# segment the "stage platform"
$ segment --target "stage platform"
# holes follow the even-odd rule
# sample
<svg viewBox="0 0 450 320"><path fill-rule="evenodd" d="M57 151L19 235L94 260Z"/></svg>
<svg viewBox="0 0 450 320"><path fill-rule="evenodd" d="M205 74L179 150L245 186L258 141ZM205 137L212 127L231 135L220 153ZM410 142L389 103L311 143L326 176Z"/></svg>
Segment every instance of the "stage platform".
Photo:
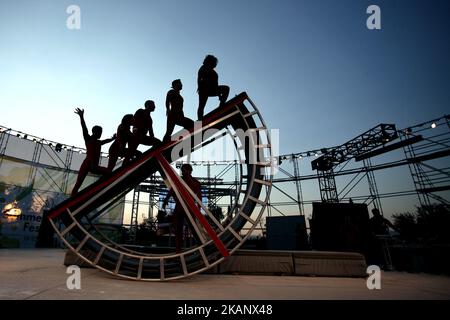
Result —
<svg viewBox="0 0 450 320"><path fill-rule="evenodd" d="M365 278L345 277L317 277L265 275L203 274L175 281L165 282L143 282L118 279L94 268L81 268L81 289L69 290L66 285L67 277L66 268L63 264L66 251L59 249L0 249L0 299L108 299L183 300L187 299L224 300L236 299L241 300L255 299L259 300L340 299L348 300L373 299L450 299L450 277L424 274L413 274L394 272L381 272L381 290L368 290Z"/></svg>
<svg viewBox="0 0 450 320"><path fill-rule="evenodd" d="M267 275L302 276L321 276L344 277L367 277L367 267L364 256L358 253L342 252L308 251L279 251L257 250L237 250L234 254L220 264L209 269L205 273L214 274L234 274ZM64 265L77 265L81 267L92 267L71 251L67 251L64 261ZM90 252L84 252L83 256L89 256ZM91 259L94 260L96 256L92 256Z"/></svg>
<svg viewBox="0 0 450 320"><path fill-rule="evenodd" d="M356 253L315 251L277 251L255 250L237 250L232 256L214 268L210 269L208 273L228 274L278 275L291 276L315 276L348 277L366 277L367 266L363 255Z"/></svg>

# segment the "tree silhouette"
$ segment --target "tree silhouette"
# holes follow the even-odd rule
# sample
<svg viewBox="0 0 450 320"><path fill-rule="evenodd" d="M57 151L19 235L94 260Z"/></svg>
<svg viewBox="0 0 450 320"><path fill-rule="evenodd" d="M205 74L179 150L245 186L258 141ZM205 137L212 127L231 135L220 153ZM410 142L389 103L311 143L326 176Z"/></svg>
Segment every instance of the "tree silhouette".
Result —
<svg viewBox="0 0 450 320"><path fill-rule="evenodd" d="M406 241L415 243L440 244L450 244L450 235L449 231L450 227L450 208L443 204L435 204L425 207L418 207L416 213L404 212L406 213L393 214L394 223L400 234L400 238Z"/></svg>

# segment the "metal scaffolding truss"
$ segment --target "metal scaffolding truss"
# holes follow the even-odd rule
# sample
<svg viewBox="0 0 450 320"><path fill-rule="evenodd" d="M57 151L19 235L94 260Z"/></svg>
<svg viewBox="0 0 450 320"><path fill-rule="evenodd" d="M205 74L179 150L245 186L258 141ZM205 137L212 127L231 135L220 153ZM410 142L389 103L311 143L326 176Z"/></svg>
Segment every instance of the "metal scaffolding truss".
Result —
<svg viewBox="0 0 450 320"><path fill-rule="evenodd" d="M397 131L394 124L379 124L373 128L345 143L343 145L322 150L323 155L311 162L312 168L313 170L324 171L328 171L345 162L358 156L360 156L374 149L384 145L398 137Z"/></svg>
<svg viewBox="0 0 450 320"><path fill-rule="evenodd" d="M323 155L311 162L312 169L317 171L320 192L322 201L333 202L339 202L338 193L336 187L335 176L334 171L336 167L356 157L361 156L394 140L398 137L397 131L394 124L380 124L340 146L322 150ZM368 167L366 171L370 187L371 196L375 200L378 194L373 174L369 174L371 172ZM369 162L366 162L365 167L371 166Z"/></svg>
<svg viewBox="0 0 450 320"><path fill-rule="evenodd" d="M4 159L10 158L8 151L8 146L11 141L11 137L28 143L33 142L33 153L29 159L20 159L28 162L30 166L27 182L27 186L33 185L36 175L38 172L46 179L56 192L68 193L68 181L70 173L76 173L76 170L72 169L72 164L74 152L82 154L86 153L86 149L70 146L52 141L19 131L0 126L0 168ZM64 171L62 183L57 183L46 169L50 166ZM44 154L46 157L46 164L42 157Z"/></svg>
<svg viewBox="0 0 450 320"><path fill-rule="evenodd" d="M337 190L336 185L335 174L332 168L328 170L319 170L317 171L319 186L320 194L322 201L328 202L332 202L336 203L339 202Z"/></svg>
<svg viewBox="0 0 450 320"><path fill-rule="evenodd" d="M139 202L140 194L140 190L139 186L135 188L134 187L132 204L131 217L130 228L129 237L132 242L135 242L138 225L138 214L139 206L140 200Z"/></svg>
<svg viewBox="0 0 450 320"><path fill-rule="evenodd" d="M383 213L381 198L387 198L409 196L417 194L422 205L429 205L433 200L444 203L449 202L435 192L449 189L450 181L450 166L438 167L427 162L450 155L450 129L448 115L404 130L396 130L395 125L381 124L341 146L307 151L293 154L279 155L279 173L273 180L273 190L287 200L273 200L274 194L269 202L267 215L284 215L283 206L298 206L298 214L305 214L304 205L320 200L334 202L351 200L375 206ZM234 196L225 192L238 182L237 175L234 181L222 179L223 173L234 169L237 173L238 161L194 161L190 164L197 166L206 166L210 175L199 179L204 186L211 204L218 204L218 200L225 196ZM403 166L409 166L417 190L401 190L397 192L380 193L374 172ZM303 199L302 181L314 180L318 178L321 199ZM405 149L406 158L374 165L371 158L401 148ZM156 195L166 190L161 179L157 177L152 184L147 183L141 186L141 191ZM300 173L299 161L318 156L320 153L322 157L312 160L318 174L305 175ZM362 181L367 181L367 195L350 196L352 191L359 186ZM336 186L336 179L343 176L351 176L350 181L341 188L338 193ZM347 169L348 164L353 160L363 163L361 167ZM211 167L223 167L219 174L211 177ZM289 192L282 183L294 183L295 187L294 191ZM177 162L178 169L185 162ZM328 170L318 170L319 166L323 169L330 168L330 164L332 168ZM400 142L394 142L399 137Z"/></svg>
<svg viewBox="0 0 450 320"><path fill-rule="evenodd" d="M447 161L436 161L432 164L431 161L441 158L450 157L450 129L449 116L447 116L429 121L413 127L410 127L402 131L400 137L403 140L409 139L420 136L424 138L417 143L404 146L403 150L405 155L419 200L421 206L430 207L433 199L434 200L450 207L450 202L437 193L450 190L450 168Z"/></svg>

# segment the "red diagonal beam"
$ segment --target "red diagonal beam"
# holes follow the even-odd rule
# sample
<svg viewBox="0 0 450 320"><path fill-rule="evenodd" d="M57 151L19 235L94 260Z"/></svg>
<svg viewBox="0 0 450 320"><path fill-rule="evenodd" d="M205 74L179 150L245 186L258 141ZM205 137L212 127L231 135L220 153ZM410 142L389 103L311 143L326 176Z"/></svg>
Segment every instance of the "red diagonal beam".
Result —
<svg viewBox="0 0 450 320"><path fill-rule="evenodd" d="M177 199L180 201L184 201L192 212L200 222L207 232L210 237L213 241L220 252L224 257L228 257L230 255L227 249L212 228L195 203L191 195L185 188L176 174L168 162L161 154L156 154L156 158L162 167L165 173L168 175L175 185L172 187L177 189L182 199Z"/></svg>

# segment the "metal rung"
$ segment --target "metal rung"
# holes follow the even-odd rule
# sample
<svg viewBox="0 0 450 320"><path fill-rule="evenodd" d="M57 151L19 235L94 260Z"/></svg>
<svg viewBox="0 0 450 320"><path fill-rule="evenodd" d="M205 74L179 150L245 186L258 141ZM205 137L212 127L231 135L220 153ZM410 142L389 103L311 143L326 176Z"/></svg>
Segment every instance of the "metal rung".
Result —
<svg viewBox="0 0 450 320"><path fill-rule="evenodd" d="M141 279L142 272L143 266L143 258L141 257L139 261L139 265L138 270L137 279Z"/></svg>
<svg viewBox="0 0 450 320"><path fill-rule="evenodd" d="M254 225L256 224L256 222L248 216L246 215L241 211L239 211L239 215L241 215L243 217L249 222Z"/></svg>
<svg viewBox="0 0 450 320"><path fill-rule="evenodd" d="M257 148L269 148L272 146L269 144L260 144L255 146Z"/></svg>
<svg viewBox="0 0 450 320"><path fill-rule="evenodd" d="M122 252L120 255L117 263L116 266L114 273L117 274L118 274L118 273L120 269L121 264L123 259L123 255L124 256Z"/></svg>
<svg viewBox="0 0 450 320"><path fill-rule="evenodd" d="M209 267L210 265L209 261L207 259L205 254L203 250L203 248L200 248L199 250L201 255L206 267Z"/></svg>
<svg viewBox="0 0 450 320"><path fill-rule="evenodd" d="M103 246L97 255L94 261L94 264L97 265L100 259L106 248L106 247Z"/></svg>
<svg viewBox="0 0 450 320"><path fill-rule="evenodd" d="M266 202L263 201L252 196L248 196L248 199L252 200L252 201L257 203L261 205L266 205Z"/></svg>
<svg viewBox="0 0 450 320"><path fill-rule="evenodd" d="M182 263L183 274L185 275L189 274L188 273L185 260L184 255L182 255L181 257L180 255L181 265Z"/></svg>
<svg viewBox="0 0 450 320"><path fill-rule="evenodd" d="M77 247L76 250L76 252L79 252L84 245L90 237L91 236L87 235L86 236Z"/></svg>
<svg viewBox="0 0 450 320"><path fill-rule="evenodd" d="M255 165L268 167L272 166L272 163L270 162L256 162L245 160L243 160L238 163L246 165L247 164L253 165L251 164L254 164Z"/></svg>
<svg viewBox="0 0 450 320"><path fill-rule="evenodd" d="M237 239L240 241L244 240L243 239L230 225L229 230L236 238Z"/></svg>
<svg viewBox="0 0 450 320"><path fill-rule="evenodd" d="M245 190L241 189L240 192L244 194L246 194L247 190Z"/></svg>
<svg viewBox="0 0 450 320"><path fill-rule="evenodd" d="M164 259L162 258L160 258L160 279L163 280L165 279L164 264Z"/></svg>
<svg viewBox="0 0 450 320"><path fill-rule="evenodd" d="M265 185L270 186L273 184L269 181L268 181L257 179L255 177L254 182Z"/></svg>
<svg viewBox="0 0 450 320"><path fill-rule="evenodd" d="M64 237L76 224L76 222L73 222L73 223L66 228L66 229L61 232L61 236Z"/></svg>
<svg viewBox="0 0 450 320"><path fill-rule="evenodd" d="M251 131L263 131L267 130L267 128L263 126L264 127L250 128L247 130Z"/></svg>
<svg viewBox="0 0 450 320"><path fill-rule="evenodd" d="M245 118L258 114L258 112L256 111L252 111L254 112L250 112L244 115Z"/></svg>

